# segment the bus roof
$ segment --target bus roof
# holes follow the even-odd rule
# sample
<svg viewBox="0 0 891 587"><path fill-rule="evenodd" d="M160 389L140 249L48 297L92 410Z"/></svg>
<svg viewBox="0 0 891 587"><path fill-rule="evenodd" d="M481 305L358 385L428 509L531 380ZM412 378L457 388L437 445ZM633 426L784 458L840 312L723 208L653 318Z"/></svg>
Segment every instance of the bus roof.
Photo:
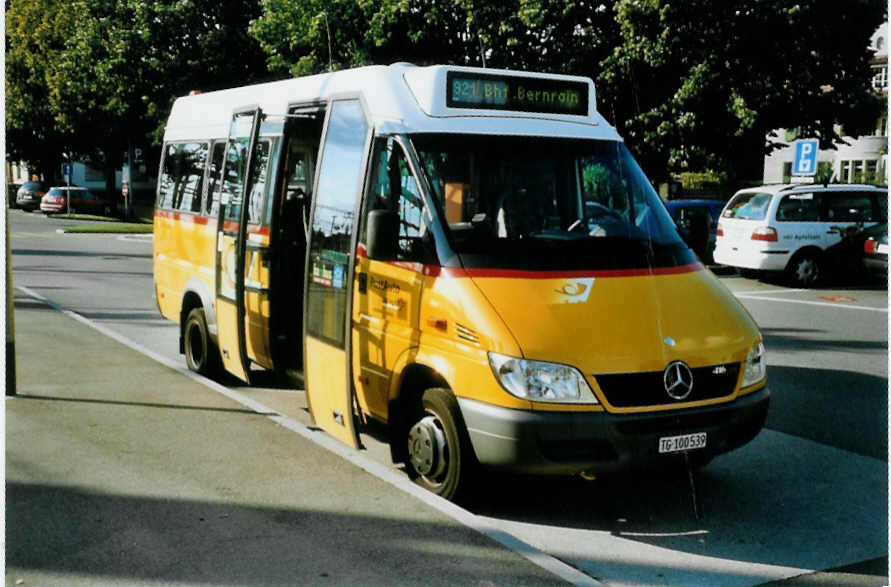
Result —
<svg viewBox="0 0 891 587"><path fill-rule="evenodd" d="M266 115L284 115L294 106L325 102L332 98L361 95L372 124L379 134L423 132L545 136L621 140L615 130L596 110L594 82L585 77L440 65L421 67L403 63L387 66L371 66L181 97L175 101L165 131L164 141L217 138L227 137L233 110L257 104ZM466 90L461 94L446 95L449 85Z"/></svg>

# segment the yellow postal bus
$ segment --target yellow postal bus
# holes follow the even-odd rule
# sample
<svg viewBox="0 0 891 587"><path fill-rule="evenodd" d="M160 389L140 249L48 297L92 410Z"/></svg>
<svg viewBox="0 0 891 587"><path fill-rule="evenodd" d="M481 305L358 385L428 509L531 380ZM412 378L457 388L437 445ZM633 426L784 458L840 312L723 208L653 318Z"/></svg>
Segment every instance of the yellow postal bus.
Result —
<svg viewBox="0 0 891 587"><path fill-rule="evenodd" d="M181 349L190 368L209 375L221 367L247 382L256 369L302 372L314 423L348 444L358 446L357 423L371 419L387 424L393 455L419 484L451 499L471 480L476 465L536 473L591 474L685 460L699 465L752 439L764 425L769 400L762 337L750 315L696 258L679 237L666 210L616 132L597 111L593 82L581 77L458 67L397 64L356 69L179 98L174 105L165 132L154 225L154 272L160 313L181 325Z"/></svg>

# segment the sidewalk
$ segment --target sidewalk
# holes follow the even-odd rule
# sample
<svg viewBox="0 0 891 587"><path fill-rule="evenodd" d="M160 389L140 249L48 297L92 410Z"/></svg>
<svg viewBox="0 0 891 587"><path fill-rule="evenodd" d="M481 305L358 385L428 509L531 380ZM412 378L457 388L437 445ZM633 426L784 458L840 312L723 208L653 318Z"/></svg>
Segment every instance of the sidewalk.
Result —
<svg viewBox="0 0 891 587"><path fill-rule="evenodd" d="M15 301L18 396L6 400L6 550L7 584L42 585L178 584L231 585L359 584L364 585L539 585L561 583L560 578L474 529L280 425L50 307L17 291Z"/></svg>

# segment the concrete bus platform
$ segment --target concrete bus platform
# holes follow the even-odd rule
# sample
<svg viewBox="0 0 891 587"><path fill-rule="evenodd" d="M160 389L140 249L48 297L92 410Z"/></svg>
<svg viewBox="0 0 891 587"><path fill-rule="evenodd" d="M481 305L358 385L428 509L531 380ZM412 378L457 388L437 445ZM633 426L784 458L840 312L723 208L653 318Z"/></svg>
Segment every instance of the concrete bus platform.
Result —
<svg viewBox="0 0 891 587"><path fill-rule="evenodd" d="M312 429L297 433L268 414L260 413L94 329L86 321L17 290L15 300L17 396L6 398L6 581L8 585L145 585L160 584L195 585L396 584L531 585L596 581L510 537L481 531L461 517L468 513L432 496L425 498L361 467L311 440Z"/></svg>

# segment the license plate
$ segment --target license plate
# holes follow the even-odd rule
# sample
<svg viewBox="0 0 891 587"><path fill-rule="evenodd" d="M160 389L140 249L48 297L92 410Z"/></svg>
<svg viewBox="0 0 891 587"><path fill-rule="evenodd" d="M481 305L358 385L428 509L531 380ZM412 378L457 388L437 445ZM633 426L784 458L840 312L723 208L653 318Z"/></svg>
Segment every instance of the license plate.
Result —
<svg viewBox="0 0 891 587"><path fill-rule="evenodd" d="M659 439L659 453L670 453L700 449L706 447L707 436L705 432L669 437L663 437Z"/></svg>

